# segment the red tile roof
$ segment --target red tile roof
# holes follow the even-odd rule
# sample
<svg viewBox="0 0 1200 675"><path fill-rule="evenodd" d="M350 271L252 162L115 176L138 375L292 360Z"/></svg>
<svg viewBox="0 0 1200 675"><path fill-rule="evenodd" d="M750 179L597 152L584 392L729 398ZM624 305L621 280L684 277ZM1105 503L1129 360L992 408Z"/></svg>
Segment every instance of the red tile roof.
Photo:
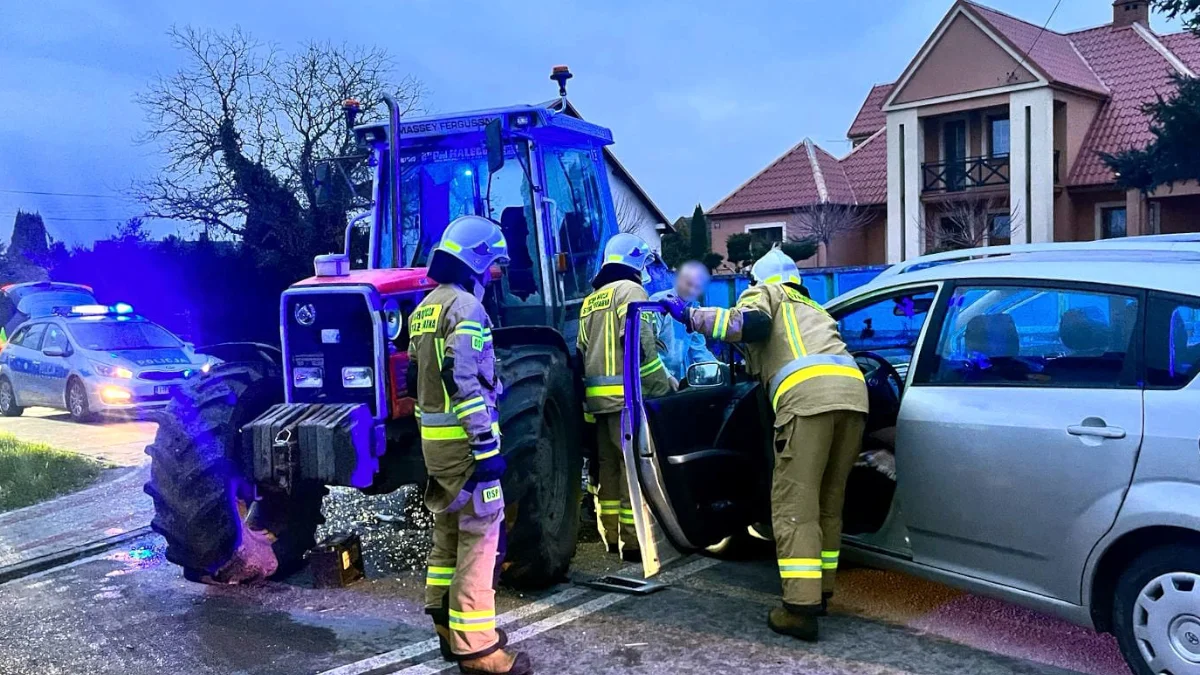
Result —
<svg viewBox="0 0 1200 675"><path fill-rule="evenodd" d="M876 134L858 146L847 156L839 162L853 188L857 203L861 205L885 204L887 199L887 147L886 128L881 128Z"/></svg>
<svg viewBox="0 0 1200 675"><path fill-rule="evenodd" d="M1200 39L1188 32L1183 32L1159 36L1159 40L1189 68L1196 73L1200 73Z"/></svg>
<svg viewBox="0 0 1200 675"><path fill-rule="evenodd" d="M973 2L965 1L964 5L973 11L993 28L1004 39L1053 82L1098 94L1108 94L1107 88L1072 45L1071 39L1067 36L1016 18Z"/></svg>
<svg viewBox="0 0 1200 675"><path fill-rule="evenodd" d="M886 116L881 107L890 94L895 83L874 85L871 90L847 133L847 137L854 138L871 135L886 125Z"/></svg>
<svg viewBox="0 0 1200 675"><path fill-rule="evenodd" d="M1175 89L1169 77L1174 70L1168 60L1133 27L1115 29L1108 26L1071 34L1072 41L1111 90L1111 96L1103 106L1089 131L1081 153L1071 170L1067 181L1068 185L1096 185L1114 182L1114 176L1099 156L1100 152L1112 153L1146 145L1152 138L1147 117L1142 111L1143 105L1153 100L1157 94L1170 94Z"/></svg>
<svg viewBox="0 0 1200 675"><path fill-rule="evenodd" d="M806 138L710 209L711 215L724 215L747 212L785 210L808 204L819 203L820 197L808 149L812 141Z"/></svg>

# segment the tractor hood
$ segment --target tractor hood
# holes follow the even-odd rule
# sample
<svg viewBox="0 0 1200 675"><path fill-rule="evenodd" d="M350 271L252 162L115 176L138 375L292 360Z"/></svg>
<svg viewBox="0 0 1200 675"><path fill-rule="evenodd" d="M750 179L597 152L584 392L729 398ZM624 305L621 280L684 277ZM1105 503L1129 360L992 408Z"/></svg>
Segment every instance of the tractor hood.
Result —
<svg viewBox="0 0 1200 675"><path fill-rule="evenodd" d="M292 287L370 286L383 296L415 290L430 290L438 284L426 276L426 268L398 268L389 269L352 270L346 274L338 276L316 276L307 278L296 283Z"/></svg>

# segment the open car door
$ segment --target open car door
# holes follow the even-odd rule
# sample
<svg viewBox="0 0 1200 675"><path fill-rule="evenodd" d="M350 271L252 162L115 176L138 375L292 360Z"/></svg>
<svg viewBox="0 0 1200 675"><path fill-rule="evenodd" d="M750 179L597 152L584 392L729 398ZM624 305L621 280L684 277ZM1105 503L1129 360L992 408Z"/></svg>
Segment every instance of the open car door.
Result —
<svg viewBox="0 0 1200 675"><path fill-rule="evenodd" d="M625 346L625 405L622 418L622 445L645 577L651 576L682 552L706 548L745 531L749 525L769 517L771 454L771 416L765 413L765 400L756 381L737 382L727 366L715 364L693 366L690 385L680 391L658 398L643 401L639 374L641 316L643 312L662 313L658 303L631 303L626 319Z"/></svg>

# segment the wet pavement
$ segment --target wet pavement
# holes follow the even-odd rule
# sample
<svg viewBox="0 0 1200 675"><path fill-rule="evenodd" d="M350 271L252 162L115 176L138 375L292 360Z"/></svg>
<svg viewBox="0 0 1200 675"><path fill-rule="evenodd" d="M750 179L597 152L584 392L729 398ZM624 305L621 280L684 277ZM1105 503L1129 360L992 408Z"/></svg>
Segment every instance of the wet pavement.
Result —
<svg viewBox="0 0 1200 675"><path fill-rule="evenodd" d="M105 417L93 423L83 424L74 422L66 412L45 408L36 407L27 409L21 417L0 418L0 433L9 433L25 441L41 443L60 449L80 453L115 466L136 466L149 462L143 450L153 439L157 424L147 419L128 419L117 417Z"/></svg>
<svg viewBox="0 0 1200 675"><path fill-rule="evenodd" d="M767 610L779 600L773 561L724 562L695 556L667 569L670 588L648 597L610 594L567 583L533 595L502 589L498 595L499 620L518 648L528 650L542 673L897 673L1054 674L1077 672L1113 675L1125 672L1111 639L1007 604L973 596L908 576L865 569L846 569L820 644L806 645L768 632L763 622ZM421 605L423 570L377 572L345 589L313 589L304 574L254 587L212 587L184 582L177 569L163 560L161 539L150 536L102 555L0 586L0 635L19 638L0 641L0 675L24 673L242 673L260 675L329 672L333 675L454 672L440 659ZM581 544L572 575L577 582L624 568L595 542ZM366 550L369 569L403 566L405 558Z"/></svg>

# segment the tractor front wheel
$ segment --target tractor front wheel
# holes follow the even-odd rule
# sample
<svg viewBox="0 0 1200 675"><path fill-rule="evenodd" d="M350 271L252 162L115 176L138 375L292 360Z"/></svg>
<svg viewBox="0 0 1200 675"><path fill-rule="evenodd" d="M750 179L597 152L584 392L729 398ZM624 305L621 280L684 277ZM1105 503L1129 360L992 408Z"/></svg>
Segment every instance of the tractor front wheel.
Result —
<svg viewBox="0 0 1200 675"><path fill-rule="evenodd" d="M258 568L286 575L303 564L303 554L314 545L315 530L322 521L321 505L326 489L319 485L299 485L290 493L265 490L256 495L251 478L242 474L248 464L242 456L240 429L282 398L282 386L277 372L259 365L230 363L217 366L206 376L184 388L173 399L160 419L155 442L146 449L152 460L150 482L144 487L156 506L151 527L167 540L166 559L184 568L186 578L194 581L231 582L250 580L255 575L241 576L235 560L253 543L259 542ZM273 555L275 561L261 559Z"/></svg>
<svg viewBox="0 0 1200 675"><path fill-rule="evenodd" d="M505 387L499 406L503 453L508 461L508 471L503 482L506 503L506 524L508 535L508 551L503 577L506 582L517 588L541 588L554 584L565 577L575 552L578 535L582 477L582 463L580 429L580 408L567 355L559 349L543 345L520 345L497 349L499 379Z"/></svg>

